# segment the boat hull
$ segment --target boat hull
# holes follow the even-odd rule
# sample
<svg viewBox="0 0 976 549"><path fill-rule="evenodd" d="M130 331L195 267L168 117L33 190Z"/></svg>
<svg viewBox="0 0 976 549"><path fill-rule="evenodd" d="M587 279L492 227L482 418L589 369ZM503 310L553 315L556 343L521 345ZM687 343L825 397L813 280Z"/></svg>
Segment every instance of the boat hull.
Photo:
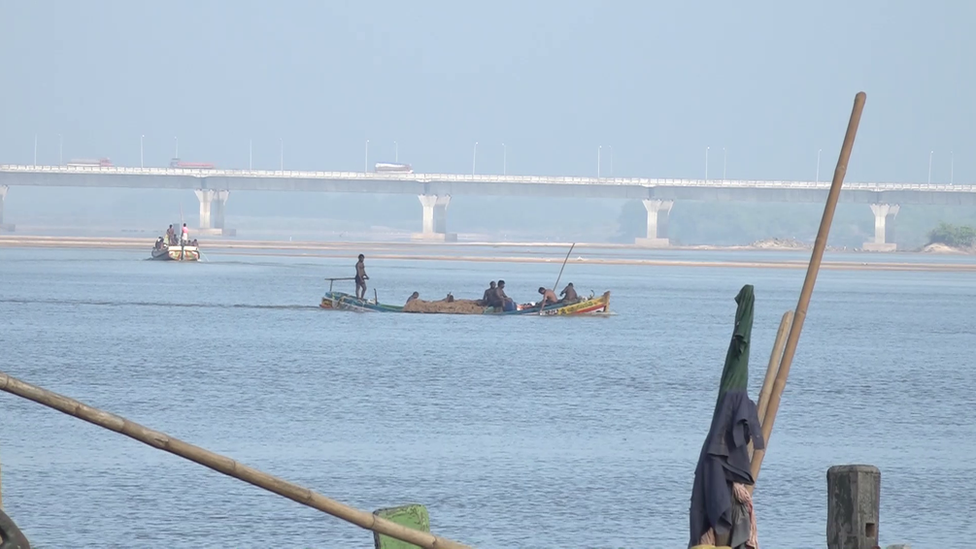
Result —
<svg viewBox="0 0 976 549"><path fill-rule="evenodd" d="M174 246L172 247L165 247L161 249L153 249L151 253L151 259L155 260L172 261L199 261L200 257L200 253L198 248L194 246L188 246L182 247Z"/></svg>
<svg viewBox="0 0 976 549"><path fill-rule="evenodd" d="M546 306L541 313L538 305L530 304L520 306L517 310L504 312L494 312L493 308L487 307L480 312L473 313L461 312L431 312L405 311L403 306L381 304L365 300L359 299L354 296L340 292L327 292L320 302L320 308L332 310L339 310L361 312L384 312L414 314L478 314L501 315L569 316L603 314L609 313L609 300L610 292L606 291L602 296L595 296L572 303L558 303Z"/></svg>

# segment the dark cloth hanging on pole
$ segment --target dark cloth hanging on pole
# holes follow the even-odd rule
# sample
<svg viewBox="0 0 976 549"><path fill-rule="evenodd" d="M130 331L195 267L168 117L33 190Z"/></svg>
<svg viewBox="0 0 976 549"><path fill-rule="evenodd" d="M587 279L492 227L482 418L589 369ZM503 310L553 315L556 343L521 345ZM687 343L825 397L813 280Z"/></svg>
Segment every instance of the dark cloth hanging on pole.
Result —
<svg viewBox="0 0 976 549"><path fill-rule="evenodd" d="M748 364L750 343L754 314L754 291L752 285L745 285L735 299L738 305L733 333L728 349L710 429L703 445L695 472L690 511L690 533L689 548L699 545L702 538L711 530L717 545L744 548L751 535L751 514L744 504L733 497L733 483L744 485L754 484L750 469L749 442L753 443L754 449L763 449L764 445L756 405L748 396Z"/></svg>

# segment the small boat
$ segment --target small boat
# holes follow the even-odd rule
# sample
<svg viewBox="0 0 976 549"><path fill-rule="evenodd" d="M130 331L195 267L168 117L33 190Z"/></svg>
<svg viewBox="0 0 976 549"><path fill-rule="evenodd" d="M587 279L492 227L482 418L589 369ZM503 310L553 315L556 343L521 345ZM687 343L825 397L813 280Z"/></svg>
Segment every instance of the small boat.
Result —
<svg viewBox="0 0 976 549"><path fill-rule="evenodd" d="M170 246L164 243L162 246L153 248L151 254L151 259L156 260L191 261L199 261L200 257L198 246L186 245L185 246L175 245Z"/></svg>
<svg viewBox="0 0 976 549"><path fill-rule="evenodd" d="M571 303L559 302L548 305L540 312L539 305L535 303L518 304L515 310L496 313L493 307L472 306L470 301L454 301L424 302L428 304L445 304L441 307L434 306L421 309L379 303L377 299L371 300L361 299L349 294L329 290L323 297L319 306L324 309L363 312L384 312L414 314L473 314L558 316L596 314L605 314L609 312L609 290L600 296L591 296ZM458 306L452 305L459 302Z"/></svg>

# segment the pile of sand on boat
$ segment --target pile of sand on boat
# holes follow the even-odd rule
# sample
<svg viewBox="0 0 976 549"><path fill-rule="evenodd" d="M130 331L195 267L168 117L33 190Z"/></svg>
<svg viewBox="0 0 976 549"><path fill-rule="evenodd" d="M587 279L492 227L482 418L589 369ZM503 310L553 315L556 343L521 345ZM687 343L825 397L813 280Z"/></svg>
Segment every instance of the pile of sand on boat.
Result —
<svg viewBox="0 0 976 549"><path fill-rule="evenodd" d="M403 309L404 312L425 313L442 313L465 314L482 314L486 308L474 300L461 300L450 297L436 301L426 301L419 299L415 299L407 303Z"/></svg>

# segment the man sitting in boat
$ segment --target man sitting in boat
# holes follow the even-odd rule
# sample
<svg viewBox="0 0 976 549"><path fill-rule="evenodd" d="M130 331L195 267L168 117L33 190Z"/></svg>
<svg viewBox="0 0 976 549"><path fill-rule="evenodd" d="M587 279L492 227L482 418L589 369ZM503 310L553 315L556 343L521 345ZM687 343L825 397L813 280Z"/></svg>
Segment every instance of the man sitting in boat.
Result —
<svg viewBox="0 0 976 549"><path fill-rule="evenodd" d="M516 306L513 300L506 295L504 291L505 284L505 280L498 280L495 294L497 299L497 305L494 305L496 312L500 309L505 312L508 312L516 310Z"/></svg>
<svg viewBox="0 0 976 549"><path fill-rule="evenodd" d="M560 294L562 297L562 302L569 303L575 303L579 301L579 298L577 293L572 282L570 282L562 291Z"/></svg>
<svg viewBox="0 0 976 549"><path fill-rule="evenodd" d="M542 300L539 305L539 308L542 309L547 304L553 304L559 301L556 295L552 290L543 287L539 287L538 291L542 296Z"/></svg>
<svg viewBox="0 0 976 549"><path fill-rule="evenodd" d="M481 300L480 299L477 303L482 306L491 306L493 301L493 296L496 292L496 281L491 281L488 289L486 289Z"/></svg>
<svg viewBox="0 0 976 549"><path fill-rule="evenodd" d="M154 248L154 250L159 250L163 248L164 244L164 239L161 235L155 243Z"/></svg>
<svg viewBox="0 0 976 549"><path fill-rule="evenodd" d="M194 247L198 247L198 243L197 239L194 238L191 242L191 244L190 245Z"/></svg>
<svg viewBox="0 0 976 549"><path fill-rule="evenodd" d="M406 304L408 304L417 299L419 299L419 292L414 291L408 298L406 302Z"/></svg>

